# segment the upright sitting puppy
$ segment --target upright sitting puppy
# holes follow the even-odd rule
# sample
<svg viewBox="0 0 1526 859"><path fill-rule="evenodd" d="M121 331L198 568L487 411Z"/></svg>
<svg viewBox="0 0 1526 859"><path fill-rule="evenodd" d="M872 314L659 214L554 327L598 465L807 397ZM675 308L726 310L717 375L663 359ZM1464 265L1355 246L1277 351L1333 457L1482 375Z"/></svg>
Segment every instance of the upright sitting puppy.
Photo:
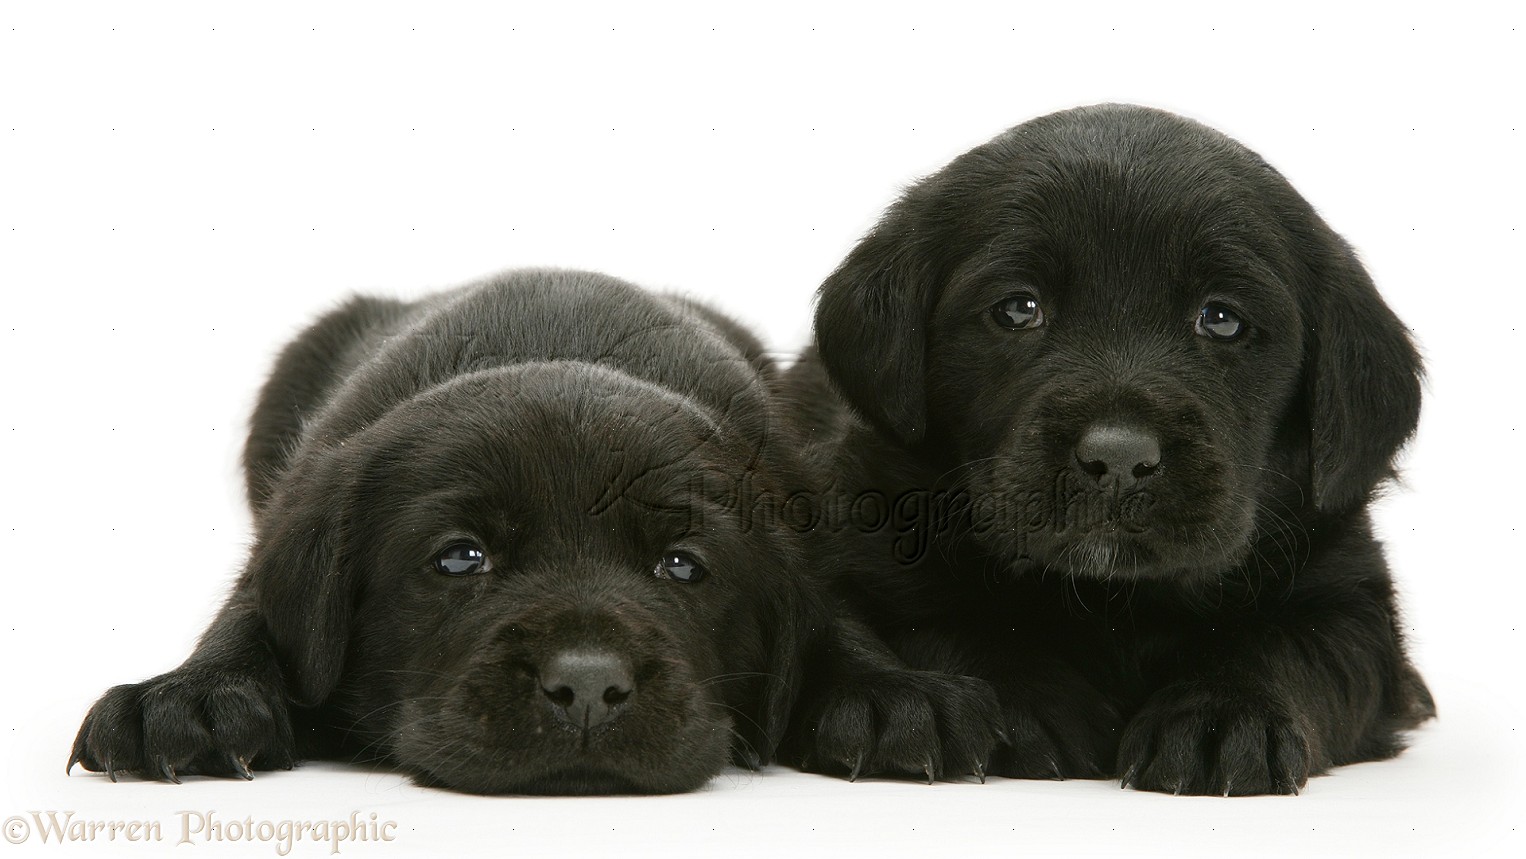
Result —
<svg viewBox="0 0 1526 859"><path fill-rule="evenodd" d="M1292 793L1331 765L1390 757L1403 747L1399 733L1434 715L1431 695L1405 656L1389 572L1370 528L1366 506L1417 423L1420 395L1417 353L1352 251L1272 167L1227 136L1171 114L1125 105L1069 110L1025 123L972 150L907 191L820 289L815 344L788 379L812 420L819 464L836 475L839 508L889 511L839 520L833 528L843 586L897 655L912 667L984 677L997 690L1009 739L992 771L1018 777L1121 777L1127 787L1190 794Z"/></svg>
<svg viewBox="0 0 1526 859"><path fill-rule="evenodd" d="M413 303L357 298L320 320L286 348L260 397L244 456L257 540L235 590L189 660L168 674L109 690L86 716L69 761L112 776L124 770L175 781L184 773L251 776L251 769L287 767L301 757L375 752L429 783L472 792L672 792L696 788L735 756L752 765L768 759L783 732L822 611L805 580L799 533L740 518L736 486L744 475L760 490L780 491L798 482L765 385L772 372L757 341L729 320L694 304L654 296L610 277L574 272L524 270Z"/></svg>

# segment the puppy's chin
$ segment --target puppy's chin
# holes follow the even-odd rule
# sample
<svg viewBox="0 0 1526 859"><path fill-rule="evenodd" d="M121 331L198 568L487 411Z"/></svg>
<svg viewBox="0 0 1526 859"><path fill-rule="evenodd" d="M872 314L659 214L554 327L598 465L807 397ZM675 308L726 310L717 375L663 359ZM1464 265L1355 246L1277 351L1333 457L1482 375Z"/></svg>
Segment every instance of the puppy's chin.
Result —
<svg viewBox="0 0 1526 859"><path fill-rule="evenodd" d="M1244 542L1239 543L1240 551L1226 553L1217 546L1198 545L1196 551L1182 546L1164 547L1157 541L1121 532L1096 532L1059 538L1035 539L1031 534L1021 545L1022 552L1012 566L1020 573L1058 573L1102 580L1133 579L1194 584L1213 577L1238 563L1245 553Z"/></svg>
<svg viewBox="0 0 1526 859"><path fill-rule="evenodd" d="M732 726L726 717L690 720L662 744L646 740L637 748L621 741L618 726L608 726L602 737L583 737L572 731L543 732L526 725L533 742L519 743L515 737L487 737L450 718L438 716L409 724L396 736L394 758L422 785L481 794L570 795L681 793L699 788L727 764ZM438 731L439 735L421 739L420 734Z"/></svg>
<svg viewBox="0 0 1526 859"><path fill-rule="evenodd" d="M487 795L587 796L594 795L644 795L686 792L702 786L708 778L691 779L685 782L670 779L655 783L636 779L625 773L607 771L596 767L575 767L526 778L513 776L490 767L464 765L453 769L448 779L430 771L415 774L415 781L424 786Z"/></svg>
<svg viewBox="0 0 1526 859"><path fill-rule="evenodd" d="M1001 557L1011 558L1013 572L1041 574L1057 573L1104 580L1133 579L1196 585L1214 578L1242 564L1250 550L1252 529L1249 517L1228 516L1211 524L1163 523L1147 519L1105 517L1085 522L1045 522L1028 529L1009 529L989 534L988 544Z"/></svg>

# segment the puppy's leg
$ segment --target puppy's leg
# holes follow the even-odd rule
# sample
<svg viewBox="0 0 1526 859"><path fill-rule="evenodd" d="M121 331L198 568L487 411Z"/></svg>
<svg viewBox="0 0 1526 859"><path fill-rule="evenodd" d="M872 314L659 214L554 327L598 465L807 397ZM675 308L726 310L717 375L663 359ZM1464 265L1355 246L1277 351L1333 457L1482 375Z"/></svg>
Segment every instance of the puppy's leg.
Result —
<svg viewBox="0 0 1526 859"><path fill-rule="evenodd" d="M252 769L290 768L293 763L293 733L279 666L265 639L264 624L251 602L240 592L233 595L202 638L193 654L177 669L142 682L112 687L96 702L79 729L69 761L69 770L78 762L87 770L106 773L114 782L119 771L176 782L184 773L252 778Z"/></svg>
<svg viewBox="0 0 1526 859"><path fill-rule="evenodd" d="M1189 669L1147 701L1125 730L1118 763L1124 787L1184 794L1240 795L1298 793L1309 777L1337 764L1390 757L1402 748L1398 732L1434 715L1434 705L1423 683L1405 660L1393 621L1391 594L1349 592L1304 595L1288 618L1234 618L1201 635Z"/></svg>
<svg viewBox="0 0 1526 859"><path fill-rule="evenodd" d="M861 621L840 616L824 650L822 662L807 681L800 704L795 755L803 769L848 775L851 780L863 775L916 775L929 781L975 775L983 781L992 751L1002 739L1000 711L994 691L985 681L973 677L910 669Z"/></svg>

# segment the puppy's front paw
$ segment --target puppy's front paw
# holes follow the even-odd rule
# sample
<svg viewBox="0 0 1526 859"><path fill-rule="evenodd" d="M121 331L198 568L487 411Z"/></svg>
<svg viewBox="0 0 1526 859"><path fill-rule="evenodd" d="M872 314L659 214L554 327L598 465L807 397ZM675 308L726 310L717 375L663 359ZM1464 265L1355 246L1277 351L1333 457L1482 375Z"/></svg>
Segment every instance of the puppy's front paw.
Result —
<svg viewBox="0 0 1526 859"><path fill-rule="evenodd" d="M808 707L801 765L803 769L847 775L852 781L862 775L915 775L931 781L974 775L984 780L989 755L1002 738L1000 712L995 692L983 679L924 671L900 670L867 673L833 685Z"/></svg>
<svg viewBox="0 0 1526 859"><path fill-rule="evenodd" d="M277 683L245 674L198 666L176 670L141 683L116 686L106 692L86 716L77 735L69 761L69 770L78 762L87 770L106 773L114 782L121 771L178 783L181 774L252 777L252 769L290 768L293 762L293 735L286 702Z"/></svg>
<svg viewBox="0 0 1526 859"><path fill-rule="evenodd" d="M1061 686L1045 685L1040 687L1004 688L1001 693L1007 741L993 757L992 773L1013 778L1059 779L1078 778L1108 778L1112 773L1124 720L1111 702L1089 685L1078 683Z"/></svg>
<svg viewBox="0 0 1526 859"><path fill-rule="evenodd" d="M1125 731L1119 756L1122 786L1177 794L1216 795L1297 794L1315 770L1309 735L1292 706L1273 695L1217 690L1201 685L1181 685L1160 691L1142 708Z"/></svg>

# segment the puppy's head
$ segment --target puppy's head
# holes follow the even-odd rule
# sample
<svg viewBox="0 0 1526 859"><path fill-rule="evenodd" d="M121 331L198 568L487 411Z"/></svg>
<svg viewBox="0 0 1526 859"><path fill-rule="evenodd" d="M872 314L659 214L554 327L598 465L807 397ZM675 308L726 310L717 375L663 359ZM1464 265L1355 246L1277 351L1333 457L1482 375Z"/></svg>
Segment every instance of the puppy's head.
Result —
<svg viewBox="0 0 1526 859"><path fill-rule="evenodd" d="M1363 504L1417 424L1419 362L1404 329L1380 298L1351 250L1274 169L1244 147L1217 132L1171 114L1122 105L1064 111L1026 123L967 153L907 192L822 287L816 321L820 358L844 397L866 420L943 473L953 471L971 492L974 528L1009 558L1081 574L1187 577L1223 570L1244 558L1257 537L1319 513L1341 513Z"/></svg>
<svg viewBox="0 0 1526 859"><path fill-rule="evenodd" d="M799 586L795 534L778 528L748 527L734 513L734 477L758 466L757 437L713 409L611 369L585 363L547 362L476 372L418 396L314 461L295 464L287 495L276 497L252 566L274 643L290 669L296 698L322 708L426 782L473 792L671 792L696 788L717 772L733 750L743 763L767 760L784 727L810 611Z"/></svg>

